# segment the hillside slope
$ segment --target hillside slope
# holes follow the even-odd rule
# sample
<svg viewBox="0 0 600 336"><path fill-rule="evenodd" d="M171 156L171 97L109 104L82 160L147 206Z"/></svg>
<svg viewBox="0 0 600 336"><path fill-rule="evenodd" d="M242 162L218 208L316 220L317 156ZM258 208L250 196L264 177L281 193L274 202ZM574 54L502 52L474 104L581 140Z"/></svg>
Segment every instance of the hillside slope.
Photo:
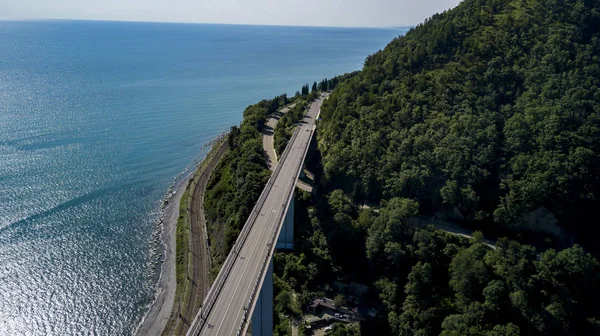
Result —
<svg viewBox="0 0 600 336"><path fill-rule="evenodd" d="M370 56L359 74L339 86L322 109L318 138L322 153L325 177L332 188L342 188L360 202L403 197L418 199L421 213L433 214L445 208L473 226L502 229L519 227L527 214L535 210L548 211L561 227L580 233L580 242L599 233L595 211L599 208L600 172L600 0L465 0L456 8L435 16L390 43L385 49Z"/></svg>

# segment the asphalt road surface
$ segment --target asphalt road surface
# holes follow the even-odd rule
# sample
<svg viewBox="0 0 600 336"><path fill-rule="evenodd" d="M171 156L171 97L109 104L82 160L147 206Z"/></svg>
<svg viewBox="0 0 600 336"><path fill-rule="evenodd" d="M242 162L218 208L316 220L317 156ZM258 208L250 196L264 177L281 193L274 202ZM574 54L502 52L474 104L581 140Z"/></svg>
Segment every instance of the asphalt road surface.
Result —
<svg viewBox="0 0 600 336"><path fill-rule="evenodd" d="M229 256L231 266L227 267L227 261L222 268L209 293L208 297L189 330L187 335L235 335L247 328L249 323L242 323L251 319L254 302L250 303L250 299L255 300L258 295L264 277L265 262L270 259L274 250L273 238L279 234L284 215L294 190L299 171L302 167L305 155L314 130L314 122L322 103L322 99L318 99L311 104L309 111L299 126L296 135L288 145L287 152L283 154L280 162L266 188L268 192L257 204L255 208L256 216L251 216L249 220L245 225L245 229L249 229L245 240L237 242Z"/></svg>

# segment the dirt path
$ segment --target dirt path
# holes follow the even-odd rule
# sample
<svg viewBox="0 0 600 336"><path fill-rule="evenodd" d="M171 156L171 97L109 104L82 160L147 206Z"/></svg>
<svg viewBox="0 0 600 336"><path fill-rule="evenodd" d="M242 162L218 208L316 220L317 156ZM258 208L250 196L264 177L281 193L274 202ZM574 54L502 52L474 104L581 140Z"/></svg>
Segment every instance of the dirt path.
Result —
<svg viewBox="0 0 600 336"><path fill-rule="evenodd" d="M274 114L268 119L263 130L262 134L263 148L265 153L267 164L270 170L273 171L277 165L278 159L274 147L274 132L279 120L284 114L288 112L295 107L296 103L290 105L285 107ZM297 185L300 189L308 192L312 192L312 186L309 184L298 179Z"/></svg>
<svg viewBox="0 0 600 336"><path fill-rule="evenodd" d="M455 224L437 219L437 220L421 217L417 219L422 226L433 225L439 230L455 235L460 236L471 239L474 232L473 230L467 229ZM488 239L484 239L484 243L492 249L496 249L495 245L496 243L496 239Z"/></svg>
<svg viewBox="0 0 600 336"><path fill-rule="evenodd" d="M296 103L290 105L283 108L272 115L267 121L263 130L262 138L263 140L263 147L267 161L267 165L271 171L275 170L275 167L277 167L277 153L275 153L275 129L279 120L285 114L295 107ZM309 184L300 180L295 183L300 189L310 193L312 190L312 186Z"/></svg>
<svg viewBox="0 0 600 336"><path fill-rule="evenodd" d="M269 169L273 171L276 166L278 161L277 156L274 149L274 135L275 129L280 118L286 113L296 106L296 102L290 105L285 107L272 115L267 121L263 130L262 135L263 147L266 154L266 158Z"/></svg>

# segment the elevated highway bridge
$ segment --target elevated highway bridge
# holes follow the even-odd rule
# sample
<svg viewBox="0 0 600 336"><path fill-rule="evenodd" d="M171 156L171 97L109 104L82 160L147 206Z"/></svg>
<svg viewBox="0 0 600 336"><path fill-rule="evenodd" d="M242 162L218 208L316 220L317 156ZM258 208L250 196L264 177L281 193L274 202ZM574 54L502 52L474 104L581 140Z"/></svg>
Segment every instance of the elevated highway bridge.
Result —
<svg viewBox="0 0 600 336"><path fill-rule="evenodd" d="M302 168L315 128L315 121L325 97L322 96L311 104L308 112L293 134L272 175L265 187L205 299L202 306L188 330L187 335L245 335L252 319L252 336L272 335L273 322L272 317L273 291L272 276L273 268L272 264L273 254L276 248L291 248L293 244L293 198L295 185Z"/></svg>

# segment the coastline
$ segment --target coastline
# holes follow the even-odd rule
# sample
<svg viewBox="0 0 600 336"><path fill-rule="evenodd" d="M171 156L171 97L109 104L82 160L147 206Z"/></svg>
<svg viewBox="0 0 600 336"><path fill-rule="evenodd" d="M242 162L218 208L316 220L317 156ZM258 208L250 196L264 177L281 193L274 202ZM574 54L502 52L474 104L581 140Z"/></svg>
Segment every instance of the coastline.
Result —
<svg viewBox="0 0 600 336"><path fill-rule="evenodd" d="M176 280L175 273L176 235L177 221L179 214L179 205L181 198L187 187L189 179L195 173L192 171L178 183L174 194L168 199L169 203L164 209L164 214L160 239L165 256L161 265L161 269L157 285L157 291L155 295L155 299L134 332L134 335L161 335L170 317L176 289Z"/></svg>
<svg viewBox="0 0 600 336"><path fill-rule="evenodd" d="M173 306L175 302L178 290L177 259L177 232L181 208L181 200L192 184L191 179L196 179L197 174L206 168L205 163L211 160L218 145L223 142L226 132L217 136L203 145L200 152L193 162L174 178L175 182L170 188L163 200L162 207L162 212L157 229L158 230L161 249L164 254L164 258L161 264L159 277L155 285L156 290L154 301L148 306L146 312L141 321L133 332L134 335L162 335L173 316Z"/></svg>

